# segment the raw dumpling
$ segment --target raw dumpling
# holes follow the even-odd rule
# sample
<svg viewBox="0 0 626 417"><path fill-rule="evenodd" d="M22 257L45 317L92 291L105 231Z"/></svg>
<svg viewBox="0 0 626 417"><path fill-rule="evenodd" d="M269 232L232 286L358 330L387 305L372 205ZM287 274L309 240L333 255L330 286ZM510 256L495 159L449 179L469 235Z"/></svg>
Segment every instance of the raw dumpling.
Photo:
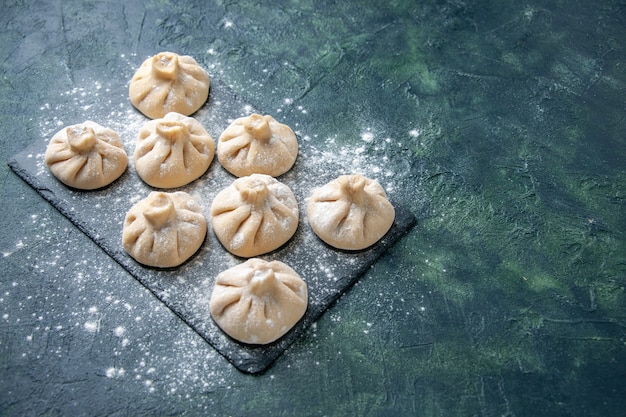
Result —
<svg viewBox="0 0 626 417"><path fill-rule="evenodd" d="M260 259L254 258L220 273L217 277L210 301L210 309L213 319L226 334L239 341L251 344L266 344L275 341L286 333L303 317L308 305L307 285L294 270L280 261L267 262Z"/></svg>
<svg viewBox="0 0 626 417"><path fill-rule="evenodd" d="M163 118L150 121L144 125L139 132L134 153L135 168L140 177L149 185L159 188L171 188L183 186L200 177L208 168L213 159L215 151L215 144L211 136L196 119L177 113L169 113Z"/></svg>
<svg viewBox="0 0 626 417"><path fill-rule="evenodd" d="M162 52L145 60L136 72L130 82L129 93L131 103L146 116L153 119L162 117L170 112L176 112L188 116L195 112L206 102L209 93L210 81L208 73L190 56L180 55L170 52Z"/></svg>
<svg viewBox="0 0 626 417"><path fill-rule="evenodd" d="M272 117L268 115L262 116L255 113L250 116L237 119L227 127L218 140L218 159L223 167L235 176L240 177L257 173L277 177L288 171L294 164L298 154L298 143L295 134L291 128L278 122Z"/></svg>
<svg viewBox="0 0 626 417"><path fill-rule="evenodd" d="M326 243L336 248L350 250L358 250L366 248L372 245L385 235L393 223L395 216L395 210L388 200L385 192L377 181L358 175L343 175L314 191L308 202L308 220L314 232Z"/></svg>
<svg viewBox="0 0 626 417"><path fill-rule="evenodd" d="M91 121L66 127L52 136L45 153L45 162L55 177L65 184L78 189L89 190L100 188L112 183L125 171L128 161L127 155L119 136L116 132Z"/></svg>
<svg viewBox="0 0 626 417"><path fill-rule="evenodd" d="M294 234L298 225L299 211L295 196L288 186L281 183L269 175L255 174L237 179L231 185L218 193L211 206L211 221L215 232L222 245L230 252L241 257L251 257L263 254L278 248L288 241Z"/></svg>
<svg viewBox="0 0 626 417"><path fill-rule="evenodd" d="M136 260L145 265L164 268L178 266L188 259L199 249L205 238L207 230L207 223L201 208L187 193L181 191L172 193L153 191L143 200L134 205L127 213L124 222L122 237L122 243L125 250Z"/></svg>

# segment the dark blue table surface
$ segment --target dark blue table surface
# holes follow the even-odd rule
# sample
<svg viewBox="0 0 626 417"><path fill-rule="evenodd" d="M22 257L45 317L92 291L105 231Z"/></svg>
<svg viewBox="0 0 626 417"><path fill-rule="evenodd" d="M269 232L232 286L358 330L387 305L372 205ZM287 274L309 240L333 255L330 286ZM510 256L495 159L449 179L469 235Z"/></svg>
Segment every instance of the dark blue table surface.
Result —
<svg viewBox="0 0 626 417"><path fill-rule="evenodd" d="M16 2L0 6L0 128L0 199L3 209L0 226L0 415L237 415L620 416L626 408L626 6L623 1L459 1L261 2L154 2ZM320 152L318 156L370 174L417 217L417 225L373 266L356 284L264 373L250 376L236 369L128 273L9 169L6 162L37 141L44 141L63 126L93 116L120 127L137 116L129 106L110 106L126 97L128 80L145 57L166 50L192 55L246 104L285 121Z"/></svg>

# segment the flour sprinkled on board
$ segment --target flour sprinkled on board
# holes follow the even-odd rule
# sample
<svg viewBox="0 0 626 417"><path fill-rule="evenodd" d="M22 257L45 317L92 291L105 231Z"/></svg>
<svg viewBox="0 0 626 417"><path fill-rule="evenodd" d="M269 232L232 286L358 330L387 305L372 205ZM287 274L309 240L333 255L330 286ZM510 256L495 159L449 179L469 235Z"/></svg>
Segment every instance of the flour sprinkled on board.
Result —
<svg viewBox="0 0 626 417"><path fill-rule="evenodd" d="M223 378L210 364L220 359L195 333L186 334L169 349L179 349L175 353L163 354L164 345L153 335L155 323L173 321L174 314L164 305L181 308L178 300L189 300L184 309L185 320L203 335L218 339L222 335L206 326L205 303L214 275L216 265L226 268L237 264L238 260L227 254L211 234L195 258L165 279L150 273L139 275L156 281L141 281L164 303L152 311L152 295L146 290L130 297L122 290L127 284L127 273L116 279L109 278L115 270L102 268L96 260L84 259L64 265L62 248L47 265L38 260L34 267L39 271L52 270L59 275L46 278L55 282L59 297L67 292L60 288L61 274L75 286L78 298L71 302L80 306L71 315L71 320L59 321L58 328L49 326L32 331L31 340L70 332L89 346L99 342L112 347L109 363L99 364L99 375L140 385L149 392L180 396L185 395L185 385L200 380L209 391ZM63 189L57 193L69 204L68 212L83 221L82 225L99 245L106 244L109 254L121 231L124 212L147 194L150 189L135 176L132 155L137 133L148 119L132 108L127 96L127 85L121 80L106 81L83 79L62 94L57 102L41 105L40 140L45 142L63 126L91 120L118 132L129 156L129 167L119 182L106 189L88 194ZM295 167L278 179L292 186L302 213L311 190L338 175L359 173L379 181L388 193L397 192L396 173L389 169L391 156L399 144L374 125L354 129L354 139L335 136L323 137L315 133L314 118L303 101L287 98L276 103L275 113L295 131L301 146ZM358 268L359 262L354 258L329 255L307 228L306 217L302 215L299 226L300 234L283 249L288 252L299 246L303 252L316 247L316 258L292 256L294 268L318 290L310 295L313 308L320 308L339 291L337 284L343 277L337 272L343 267ZM233 99L232 93L221 93L219 80L212 87L210 102L193 115L216 140L231 121L255 111L272 114L271 110L260 109ZM217 191L233 181L215 159L206 174L187 188L207 214ZM96 306L79 296L87 289L102 295ZM42 155L34 152L32 157L38 161L39 175L47 175ZM139 59L131 56L126 69L130 75ZM175 362L181 355L191 358L188 367ZM219 65L209 72L220 74ZM33 218L33 222L42 223L42 218ZM2 253L11 256L11 249ZM21 242L25 247L33 242ZM8 321L12 314L5 312ZM64 241L58 247L67 247ZM116 74L123 80L126 75Z"/></svg>

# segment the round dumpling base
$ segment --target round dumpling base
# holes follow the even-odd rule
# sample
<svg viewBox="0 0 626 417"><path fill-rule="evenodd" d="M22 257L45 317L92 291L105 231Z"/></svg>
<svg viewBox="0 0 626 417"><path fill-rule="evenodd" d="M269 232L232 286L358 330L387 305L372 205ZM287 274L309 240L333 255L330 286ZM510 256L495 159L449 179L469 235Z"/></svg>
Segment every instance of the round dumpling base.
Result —
<svg viewBox="0 0 626 417"><path fill-rule="evenodd" d="M133 206L126 214L122 234L122 244L126 252L138 262L144 265L161 268L168 268L178 266L190 258L200 247L205 239L207 231L207 224L206 219L199 204L193 200L189 194L181 191L170 193L153 191L144 199Z"/></svg>
<svg viewBox="0 0 626 417"><path fill-rule="evenodd" d="M299 211L297 202L294 194L290 188L269 175L254 174L249 176L238 178L228 187L219 192L214 199L211 208L211 222L215 233L222 244L228 251L237 256L248 258L267 253L277 249L290 240L298 228Z"/></svg>
<svg viewBox="0 0 626 417"><path fill-rule="evenodd" d="M288 332L305 314L308 304L307 285L295 271L287 265L279 261L268 262L257 258L254 258L218 274L210 301L210 313L217 325L228 335L234 339L247 344L267 344L275 341Z"/></svg>
<svg viewBox="0 0 626 417"><path fill-rule="evenodd" d="M139 130L134 153L135 169L143 181L156 188L172 188L184 186L197 179L207 171L214 157L215 151L215 144L213 139L203 126L195 119L172 111L162 118L149 121Z"/></svg>
<svg viewBox="0 0 626 417"><path fill-rule="evenodd" d="M395 218L395 211L386 194L378 182L357 174L355 175L344 175L315 190L310 197L307 208L308 221L315 234L326 243L336 248L346 250L360 250L370 247L384 236L391 227Z"/></svg>
<svg viewBox="0 0 626 417"><path fill-rule="evenodd" d="M298 142L295 134L290 127L275 120L272 116L266 115L252 114L252 115L234 120L219 137L217 153L218 159L223 167L232 174L238 177L248 176L254 174L264 174L277 177L289 171L294 164L298 154Z"/></svg>
<svg viewBox="0 0 626 417"><path fill-rule="evenodd" d="M118 134L114 131L91 121L86 121L82 123L63 128L52 137L46 149L44 157L45 162L54 176L67 186L83 190L94 190L108 185L121 176L127 167L128 157Z"/></svg>
<svg viewBox="0 0 626 417"><path fill-rule="evenodd" d="M193 57L169 52L162 52L145 60L132 78L129 85L129 97L132 104L145 115L151 119L160 118L171 112L176 112L188 116L194 113L207 101L210 87L210 79L208 74L197 62Z"/></svg>

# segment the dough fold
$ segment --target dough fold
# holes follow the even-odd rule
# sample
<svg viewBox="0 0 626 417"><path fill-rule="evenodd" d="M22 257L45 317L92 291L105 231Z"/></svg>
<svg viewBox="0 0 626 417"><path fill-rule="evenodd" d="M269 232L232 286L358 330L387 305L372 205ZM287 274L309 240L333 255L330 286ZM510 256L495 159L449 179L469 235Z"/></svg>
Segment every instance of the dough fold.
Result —
<svg viewBox="0 0 626 417"><path fill-rule="evenodd" d="M92 121L86 121L82 123L63 128L52 137L47 147L44 157L45 162L54 176L68 186L83 190L91 190L100 188L108 185L121 176L126 169L128 161L128 157L118 134L111 129L102 126Z"/></svg>
<svg viewBox="0 0 626 417"><path fill-rule="evenodd" d="M199 65L193 57L169 52L162 52L145 60L132 78L129 85L129 95L131 103L146 116L153 119L162 117L171 112L176 112L188 116L198 110L208 99L210 80L208 73Z"/></svg>
<svg viewBox="0 0 626 417"><path fill-rule="evenodd" d="M217 194L211 206L211 222L215 233L222 244L229 252L241 257L252 257L267 253L280 247L292 237L298 226L299 211L295 196L289 187L268 175L258 174L248 176L236 179L230 186L224 189Z"/></svg>
<svg viewBox="0 0 626 417"><path fill-rule="evenodd" d="M149 121L140 129L137 139L134 154L135 167L138 174L147 184L159 188L172 188L184 186L202 176L211 164L215 153L215 144L211 136L196 119L172 112L159 119Z"/></svg>
<svg viewBox="0 0 626 417"><path fill-rule="evenodd" d="M128 211L125 217L122 235L122 244L127 253L140 263L150 266L163 268L174 267L180 265L192 256L200 247L204 241L207 230L207 222L200 206L187 193L180 191L172 193L153 191L147 197L136 204Z"/></svg>
<svg viewBox="0 0 626 417"><path fill-rule="evenodd" d="M343 175L314 191L309 199L307 210L309 224L318 237L328 244L338 249L353 250L360 250L371 246L384 236L391 227L395 218L395 211L386 194L378 182L357 174L355 175Z"/></svg>
<svg viewBox="0 0 626 417"><path fill-rule="evenodd" d="M304 315L308 304L307 285L297 273L287 265L279 261L268 262L257 258L254 258L220 273L217 277L210 301L210 312L214 320L223 331L231 337L241 342L251 344L268 344L278 339L290 330Z"/></svg>
<svg viewBox="0 0 626 417"><path fill-rule="evenodd" d="M298 153L298 143L294 132L289 126L277 122L272 116L266 115L253 114L246 117L239 118L232 122L219 137L217 155L222 166L235 176L240 177L256 174L264 174L277 177L287 172L295 163Z"/></svg>

